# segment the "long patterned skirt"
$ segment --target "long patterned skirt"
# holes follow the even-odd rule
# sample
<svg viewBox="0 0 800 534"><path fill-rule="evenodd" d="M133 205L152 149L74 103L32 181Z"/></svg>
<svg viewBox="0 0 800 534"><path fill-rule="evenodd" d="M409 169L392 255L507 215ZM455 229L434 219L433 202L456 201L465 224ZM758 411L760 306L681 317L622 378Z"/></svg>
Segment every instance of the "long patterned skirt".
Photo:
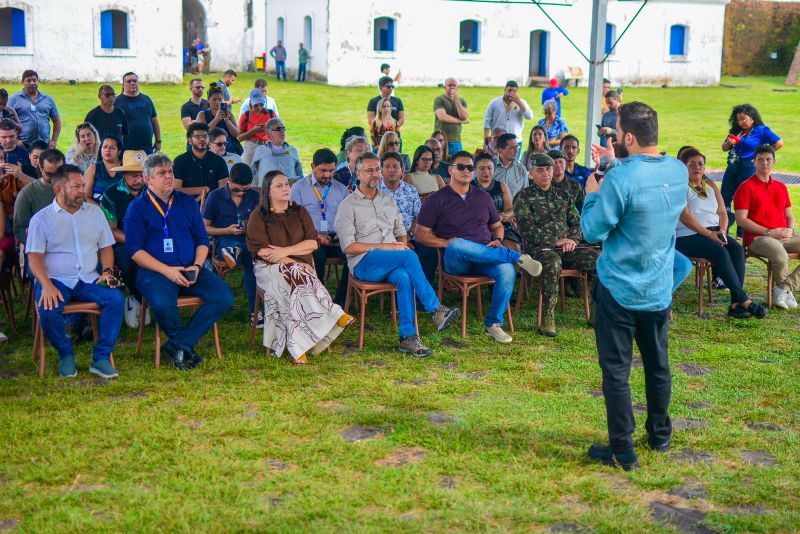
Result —
<svg viewBox="0 0 800 534"><path fill-rule="evenodd" d="M312 268L304 263L268 264L257 262L255 266L255 273L257 284L265 293L264 306L264 325L263 344L279 358L285 350L295 359L306 353L317 354L324 350L336 339L343 329L336 324L344 312L341 307L333 303L332 299Z"/></svg>

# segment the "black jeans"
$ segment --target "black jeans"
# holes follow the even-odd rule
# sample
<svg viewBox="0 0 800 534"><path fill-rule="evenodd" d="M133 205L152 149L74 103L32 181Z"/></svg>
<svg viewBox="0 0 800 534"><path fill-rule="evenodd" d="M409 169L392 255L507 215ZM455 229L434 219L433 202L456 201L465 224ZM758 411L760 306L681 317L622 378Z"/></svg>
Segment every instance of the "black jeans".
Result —
<svg viewBox="0 0 800 534"><path fill-rule="evenodd" d="M321 245L313 254L317 276L321 283L325 286L326 264L327 258L338 258L344 260L345 264L341 270L339 283L337 287L332 301L343 308L347 292L349 270L347 266L347 258L339 246L329 246Z"/></svg>
<svg viewBox="0 0 800 534"><path fill-rule="evenodd" d="M668 317L670 308L658 311L637 311L622 307L598 279L593 292L596 313L595 324L595 334L603 380L603 389L607 413L609 441L612 450L617 453L626 452L634 448L633 436L635 421L632 408L629 381L634 339L640 351L644 368L647 403L647 418L645 426L653 443L662 444L670 439L672 427L668 411L671 394L671 373L668 361Z"/></svg>
<svg viewBox="0 0 800 534"><path fill-rule="evenodd" d="M693 234L694 235L679 237L676 241L676 250L689 257L698 257L707 259L712 263L715 275L721 278L730 291L730 297L731 303L742 304L750 299L743 287L745 275L745 258L743 248L734 238L729 237L726 247L721 245L704 236ZM718 232L718 227L710 228Z"/></svg>

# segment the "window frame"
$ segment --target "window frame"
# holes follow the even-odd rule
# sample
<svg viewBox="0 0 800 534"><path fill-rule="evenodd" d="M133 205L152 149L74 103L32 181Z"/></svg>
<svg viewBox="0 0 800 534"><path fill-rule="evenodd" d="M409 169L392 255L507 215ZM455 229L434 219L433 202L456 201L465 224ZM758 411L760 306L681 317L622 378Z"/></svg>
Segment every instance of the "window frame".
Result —
<svg viewBox="0 0 800 534"><path fill-rule="evenodd" d="M107 9L100 12L101 29L100 27L101 43L100 45L103 50L130 50L130 19L129 12L116 9ZM118 36L114 22L114 16L116 12L125 16L125 47L114 46L114 42ZM108 36L112 46L108 47L104 46L103 31L103 19L105 14L110 14L111 22L110 27L111 35Z"/></svg>
<svg viewBox="0 0 800 534"><path fill-rule="evenodd" d="M482 51L482 41L481 37L482 29L482 24L480 20L472 18L459 20L459 31L458 52L460 56L472 57L481 55ZM469 22L473 24L471 39L478 41L472 45L477 45L475 50L462 50L462 25Z"/></svg>
<svg viewBox="0 0 800 534"><path fill-rule="evenodd" d="M673 62L687 62L689 54L690 28L689 23L678 21L667 25L665 39L666 40L665 55L666 61ZM672 30L676 27L683 27L683 33L682 54L672 54Z"/></svg>
<svg viewBox="0 0 800 534"><path fill-rule="evenodd" d="M311 51L313 46L313 25L314 27L313 15L308 14L303 17L303 39L302 43L307 50Z"/></svg>
<svg viewBox="0 0 800 534"><path fill-rule="evenodd" d="M617 36L617 31L616 33L617 25L610 22L606 22L605 31L604 54L613 57L616 53L616 49L614 46Z"/></svg>
<svg viewBox="0 0 800 534"><path fill-rule="evenodd" d="M380 16L372 17L373 28L372 37L372 52L376 54L395 54L397 51L398 36L397 34L398 20L394 17L384 15ZM387 29L388 32L390 30L391 42L391 47L383 48L378 48L375 41L380 42L380 38L378 34L378 21L382 20L385 20L389 22Z"/></svg>
<svg viewBox="0 0 800 534"><path fill-rule="evenodd" d="M25 42L25 46L0 46L0 56L33 56L35 34L29 30L33 27L33 11L28 4L21 2L8 2L0 6L2 8L16 9L23 12L24 22Z"/></svg>

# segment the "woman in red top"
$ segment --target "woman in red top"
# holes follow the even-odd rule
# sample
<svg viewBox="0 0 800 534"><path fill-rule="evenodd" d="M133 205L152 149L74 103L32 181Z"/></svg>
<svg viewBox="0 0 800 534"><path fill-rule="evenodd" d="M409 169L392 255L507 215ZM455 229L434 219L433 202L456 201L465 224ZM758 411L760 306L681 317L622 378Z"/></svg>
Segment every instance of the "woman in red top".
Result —
<svg viewBox="0 0 800 534"><path fill-rule="evenodd" d="M272 110L265 109L266 99L262 90L258 88L254 88L250 93L250 109L241 116L238 125L239 129L238 140L243 143L243 149L242 160L245 164L250 165L255 151L258 146L264 144L269 140L266 130L266 125L268 121L276 116Z"/></svg>

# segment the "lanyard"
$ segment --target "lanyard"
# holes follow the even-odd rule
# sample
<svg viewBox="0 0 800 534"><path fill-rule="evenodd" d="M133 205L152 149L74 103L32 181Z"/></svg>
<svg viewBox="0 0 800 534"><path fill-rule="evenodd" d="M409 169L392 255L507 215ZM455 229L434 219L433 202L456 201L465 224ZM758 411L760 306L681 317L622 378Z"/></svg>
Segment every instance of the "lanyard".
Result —
<svg viewBox="0 0 800 534"><path fill-rule="evenodd" d="M169 232L167 224L167 218L171 210L172 204L173 204L174 196L171 196L167 205L166 213L163 209L160 204L155 198L150 191L147 191L148 198L149 198L159 213L163 218L163 227L165 238L169 239Z"/></svg>
<svg viewBox="0 0 800 534"><path fill-rule="evenodd" d="M318 189L316 185L313 185L313 189L318 200L320 205L321 213L322 220L326 220L325 200L331 188L331 184L330 183L323 188L323 193L321 194Z"/></svg>

